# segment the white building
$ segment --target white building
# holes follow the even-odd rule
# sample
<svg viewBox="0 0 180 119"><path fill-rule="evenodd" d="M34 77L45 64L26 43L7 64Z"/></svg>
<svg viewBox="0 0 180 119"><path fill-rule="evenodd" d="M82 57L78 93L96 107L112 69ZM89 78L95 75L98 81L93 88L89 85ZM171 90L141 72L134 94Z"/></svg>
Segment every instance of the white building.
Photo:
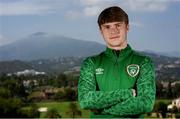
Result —
<svg viewBox="0 0 180 119"><path fill-rule="evenodd" d="M180 108L180 97L178 98L173 100L172 103L173 104L168 105L168 110L171 110L175 105L179 110Z"/></svg>
<svg viewBox="0 0 180 119"><path fill-rule="evenodd" d="M23 71L19 71L14 74L18 76L23 75L40 75L38 74L44 75L46 73L44 72L39 72L32 69L30 70L27 69Z"/></svg>

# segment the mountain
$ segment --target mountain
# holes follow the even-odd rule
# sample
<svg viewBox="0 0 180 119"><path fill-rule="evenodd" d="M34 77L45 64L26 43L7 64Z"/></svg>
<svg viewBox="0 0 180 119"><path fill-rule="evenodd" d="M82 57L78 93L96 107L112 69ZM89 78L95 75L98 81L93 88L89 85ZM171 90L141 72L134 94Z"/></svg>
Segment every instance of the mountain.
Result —
<svg viewBox="0 0 180 119"><path fill-rule="evenodd" d="M12 60L14 61L1 61L0 64L0 74L7 73L14 73L18 71L22 71L26 69L32 69L34 68L30 65L32 64L29 64L29 63L17 60Z"/></svg>
<svg viewBox="0 0 180 119"><path fill-rule="evenodd" d="M100 53L102 51L105 49L105 46L101 44L96 42L86 41L70 38L67 37L54 35L43 32L37 32L33 34L32 34L27 37L23 39L17 40L16 42L2 46L0 46L0 61L15 60L29 60L46 59L64 57L84 57ZM180 57L180 53L179 52L165 53L150 51L146 51L146 53L149 53L161 55L173 57Z"/></svg>
<svg viewBox="0 0 180 119"><path fill-rule="evenodd" d="M66 57L70 56L77 57L81 57L93 55L98 53L104 50L105 46L99 43L95 42L86 41L69 38L61 36L54 35L50 35L46 33L42 32L38 32L31 35L24 39L19 40L13 43L3 46L0 47L0 59L1 61L8 60L12 60L16 59L21 60L29 60L42 59L46 59L58 57Z"/></svg>
<svg viewBox="0 0 180 119"><path fill-rule="evenodd" d="M79 70L80 65L83 59L88 56L100 53L101 51L105 49L105 46L95 42L84 41L65 37L61 36L50 35L46 33L42 32L38 32L29 36L25 39L19 40L11 44L0 47L0 74L5 73L11 73L28 69L33 69L37 71L49 73L54 73L56 74L62 72L75 71ZM151 57L153 60L155 64L157 76L157 79L168 80L180 80L180 58L176 57L172 57L164 56L160 55L160 53L148 52L140 52ZM12 61L7 61L10 60Z"/></svg>
<svg viewBox="0 0 180 119"><path fill-rule="evenodd" d="M45 72L50 73L57 73L67 71L72 71L75 69L79 69L79 67L84 57L90 56L91 55L98 54L103 50L105 49L105 46L96 42L93 42L80 40L64 37L62 36L52 35L42 32L38 32L31 35L24 39L19 40L13 43L6 45L0 47L0 74L5 73L11 73L28 69L33 69L37 71ZM180 58L176 57L170 57L161 55L161 53L149 52L140 52L142 53L149 56L153 59L154 62L156 67L157 79L168 80L176 80L174 79L180 80Z"/></svg>
<svg viewBox="0 0 180 119"><path fill-rule="evenodd" d="M172 52L174 51L170 52L156 52L158 51L154 52L156 51L147 50L144 52L149 53L151 53L160 55L170 57L175 57L180 58L180 52L176 51Z"/></svg>
<svg viewBox="0 0 180 119"><path fill-rule="evenodd" d="M0 61L0 74L5 73L14 73L19 71L30 70L32 69L36 71L48 73L46 74L58 74L64 72L68 73L69 72L73 73L71 72L78 73L79 75L80 66L84 58L76 57L58 57L60 58L42 59L27 61L17 61L19 60L11 61ZM161 80L167 81L171 81L180 80L180 58L170 57L153 54L152 53L140 52L151 57L155 65L156 75L156 79Z"/></svg>
<svg viewBox="0 0 180 119"><path fill-rule="evenodd" d="M179 57L180 59L180 52L176 51L173 52L161 53L161 55L172 57Z"/></svg>

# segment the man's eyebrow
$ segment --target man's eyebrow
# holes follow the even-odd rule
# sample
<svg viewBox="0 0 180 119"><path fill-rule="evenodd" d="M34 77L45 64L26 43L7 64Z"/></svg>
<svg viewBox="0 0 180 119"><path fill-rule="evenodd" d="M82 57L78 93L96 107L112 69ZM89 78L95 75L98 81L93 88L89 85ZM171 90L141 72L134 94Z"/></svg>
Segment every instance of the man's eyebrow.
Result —
<svg viewBox="0 0 180 119"><path fill-rule="evenodd" d="M105 24L101 25L104 27L110 26L111 25Z"/></svg>

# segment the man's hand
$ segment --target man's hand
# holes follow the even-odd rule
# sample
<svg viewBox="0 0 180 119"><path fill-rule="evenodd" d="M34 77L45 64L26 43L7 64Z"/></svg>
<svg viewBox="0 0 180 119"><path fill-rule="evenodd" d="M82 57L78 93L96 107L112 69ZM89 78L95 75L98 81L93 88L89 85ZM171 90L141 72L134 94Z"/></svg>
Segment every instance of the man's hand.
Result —
<svg viewBox="0 0 180 119"><path fill-rule="evenodd" d="M97 113L98 113L98 110L94 109L91 109L92 112Z"/></svg>
<svg viewBox="0 0 180 119"><path fill-rule="evenodd" d="M96 114L100 114L101 113L103 109L92 109L90 110Z"/></svg>
<svg viewBox="0 0 180 119"><path fill-rule="evenodd" d="M133 89L132 90L133 97L137 96L136 95L136 91L137 90Z"/></svg>

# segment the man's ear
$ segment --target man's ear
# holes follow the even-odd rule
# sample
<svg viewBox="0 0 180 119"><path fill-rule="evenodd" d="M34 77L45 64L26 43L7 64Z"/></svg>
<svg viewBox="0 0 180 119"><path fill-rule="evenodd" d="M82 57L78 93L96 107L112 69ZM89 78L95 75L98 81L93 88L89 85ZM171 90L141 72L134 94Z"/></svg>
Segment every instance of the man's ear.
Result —
<svg viewBox="0 0 180 119"><path fill-rule="evenodd" d="M99 30L102 35L102 30L101 26L99 26Z"/></svg>
<svg viewBox="0 0 180 119"><path fill-rule="evenodd" d="M127 24L126 28L127 26L127 33L129 30L129 24Z"/></svg>

